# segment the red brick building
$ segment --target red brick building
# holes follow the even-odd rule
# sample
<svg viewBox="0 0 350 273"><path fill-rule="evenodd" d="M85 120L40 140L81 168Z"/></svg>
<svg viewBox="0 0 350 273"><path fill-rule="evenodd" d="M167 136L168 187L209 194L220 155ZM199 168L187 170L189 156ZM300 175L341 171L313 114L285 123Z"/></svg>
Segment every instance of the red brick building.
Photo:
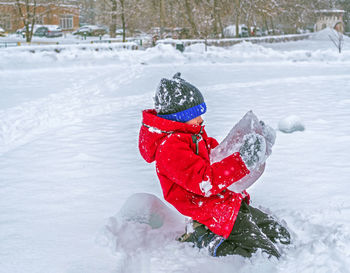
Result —
<svg viewBox="0 0 350 273"><path fill-rule="evenodd" d="M46 3L38 3L35 8L36 10L36 24L55 25L59 25L65 31L71 31L79 27L79 7L76 5L47 3L51 1L45 1ZM18 29L24 27L23 21L20 17L18 7L15 1L10 1L0 0L0 26L8 32L14 32ZM26 9L24 3L21 3L21 9L24 14ZM32 12L34 8L33 5L29 6L29 7Z"/></svg>

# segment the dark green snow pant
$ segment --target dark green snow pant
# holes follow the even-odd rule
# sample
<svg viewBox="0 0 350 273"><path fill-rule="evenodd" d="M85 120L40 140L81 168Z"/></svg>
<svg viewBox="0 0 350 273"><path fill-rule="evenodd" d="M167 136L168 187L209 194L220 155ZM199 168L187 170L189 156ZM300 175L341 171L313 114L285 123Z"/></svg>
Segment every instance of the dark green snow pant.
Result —
<svg viewBox="0 0 350 273"><path fill-rule="evenodd" d="M242 202L242 204L236 219L232 232L226 240L221 241L217 248L215 246L215 256L238 255L249 257L259 249L268 254L279 258L280 254L277 248L274 244L278 242L284 244L290 244L290 235L287 229L280 224L273 218L260 210ZM184 234L179 240L185 242L193 242L195 246L202 248L214 243L215 244L214 240L218 241L217 238L219 236L212 232L204 225L194 221L194 232L188 234Z"/></svg>

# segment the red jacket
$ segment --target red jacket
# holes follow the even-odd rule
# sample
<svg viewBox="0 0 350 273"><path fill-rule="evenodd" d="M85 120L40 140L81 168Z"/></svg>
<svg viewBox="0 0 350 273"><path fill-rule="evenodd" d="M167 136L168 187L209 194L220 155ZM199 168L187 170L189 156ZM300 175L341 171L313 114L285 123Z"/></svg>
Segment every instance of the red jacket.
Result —
<svg viewBox="0 0 350 273"><path fill-rule="evenodd" d="M207 136L203 126L187 124L168 120L158 117L155 110L144 110L143 115L143 121L139 137L139 148L142 156L149 163L156 161L156 170L162 187L164 198L170 203L181 213L205 225L213 232L226 238L229 236L240 208L241 202L244 198L243 194L232 192L226 188L249 173L238 152L216 163L210 164L209 155L211 150L218 145L216 140Z"/></svg>

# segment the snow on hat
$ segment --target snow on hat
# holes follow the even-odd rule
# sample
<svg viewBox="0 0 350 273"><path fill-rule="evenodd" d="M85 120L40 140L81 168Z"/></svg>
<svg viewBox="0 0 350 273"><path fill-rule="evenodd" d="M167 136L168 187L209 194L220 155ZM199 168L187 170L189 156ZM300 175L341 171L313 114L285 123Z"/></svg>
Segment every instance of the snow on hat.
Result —
<svg viewBox="0 0 350 273"><path fill-rule="evenodd" d="M171 80L163 78L158 86L154 100L155 102L155 107L158 116L170 120L182 122L186 122L199 116L206 112L206 105L203 96L199 90L194 86L181 78L180 79L181 73L177 72Z"/></svg>

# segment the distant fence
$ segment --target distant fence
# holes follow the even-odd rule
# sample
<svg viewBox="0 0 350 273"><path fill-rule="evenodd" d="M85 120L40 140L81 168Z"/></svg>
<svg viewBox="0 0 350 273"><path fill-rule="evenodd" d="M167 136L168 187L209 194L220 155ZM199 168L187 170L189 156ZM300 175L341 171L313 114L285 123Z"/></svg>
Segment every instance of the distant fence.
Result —
<svg viewBox="0 0 350 273"><path fill-rule="evenodd" d="M123 43L120 42L111 44L107 43L103 43L98 43L73 44L49 44L42 45L44 44L26 43L18 43L17 48L10 49L19 52L25 52L25 51L33 53L42 52L54 52L59 53L63 51L75 50L88 51L103 51L124 50L122 49L131 50L139 50L139 45L133 42Z"/></svg>
<svg viewBox="0 0 350 273"><path fill-rule="evenodd" d="M18 47L18 50L29 51L33 53L43 51L54 51L59 54L61 51L73 48L80 50L102 51L126 49L129 50L138 50L144 47L149 47L151 44L142 44L142 40L136 39L132 39L124 43L119 40L107 39L102 40L93 40L84 42L80 42L68 44L63 44L58 42L42 41L35 41L30 43L22 42L0 42L0 48ZM297 34L293 35L288 35L272 36L258 37L236 38L214 39L188 39L180 40L170 39L158 40L156 44L170 44L183 52L184 47L194 44L202 43L211 46L228 47L242 42L261 43L272 43L292 41L307 39L309 38L310 34Z"/></svg>
<svg viewBox="0 0 350 273"><path fill-rule="evenodd" d="M295 41L307 39L310 37L310 34L301 34L297 35L286 35L274 36L258 37L238 38L229 39L213 40L207 40L207 45L221 46L225 47L226 46L230 46L239 43L243 42L260 43L277 43L282 42Z"/></svg>
<svg viewBox="0 0 350 273"><path fill-rule="evenodd" d="M272 36L258 37L236 38L214 39L196 39L192 40L188 39L180 40L166 39L157 41L157 44L161 43L164 44L170 44L174 45L183 44L185 47L194 44L202 43L211 46L215 46L226 47L234 45L240 43L244 42L259 43L274 43L291 41L295 41L307 39L310 37L310 34L297 34L293 35L288 35Z"/></svg>
<svg viewBox="0 0 350 273"><path fill-rule="evenodd" d="M2 48L15 47L19 45L17 42L0 42L0 48Z"/></svg>
<svg viewBox="0 0 350 273"><path fill-rule="evenodd" d="M103 39L105 40L94 40L86 41L68 42L68 43L56 41L34 41L30 42L20 41L11 41L1 42L0 40L0 48L14 47L19 46L47 46L58 45L62 46L75 45L81 46L93 44L118 44L117 48L118 47L121 47L130 49L135 50L142 46L142 40L138 39L129 39L125 42L123 42L119 40L107 39ZM130 48L130 43L134 43L133 44L132 48ZM121 46L118 45L123 45Z"/></svg>

